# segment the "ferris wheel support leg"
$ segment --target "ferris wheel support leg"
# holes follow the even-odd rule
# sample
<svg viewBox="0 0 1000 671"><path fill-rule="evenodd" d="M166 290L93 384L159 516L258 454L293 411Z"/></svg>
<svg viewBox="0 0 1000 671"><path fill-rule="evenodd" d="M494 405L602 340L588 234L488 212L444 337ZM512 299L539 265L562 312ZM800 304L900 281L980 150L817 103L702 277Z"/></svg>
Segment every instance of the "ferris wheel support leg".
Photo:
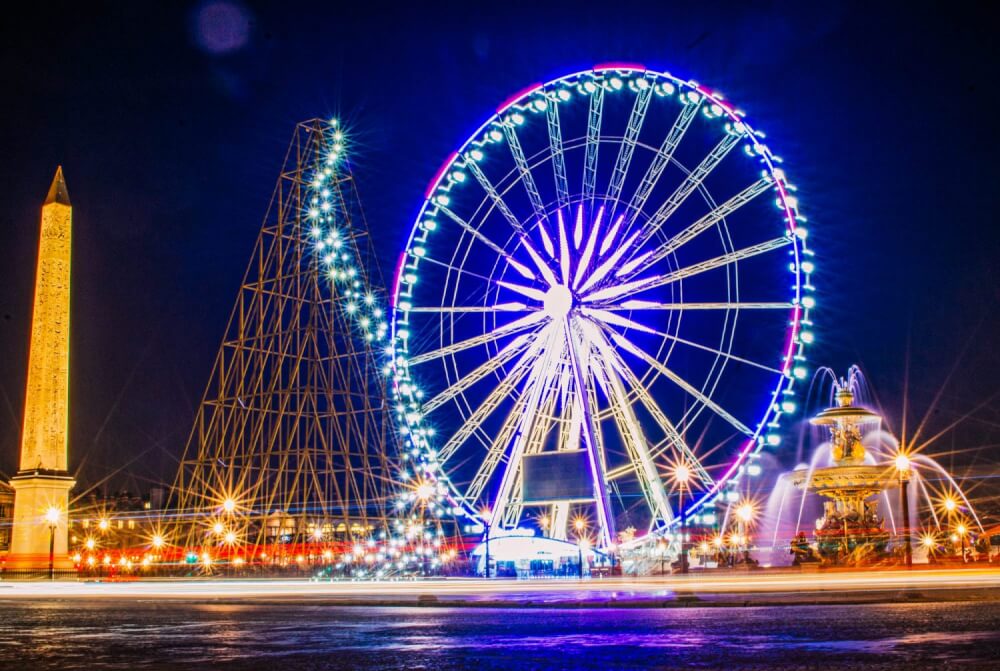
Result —
<svg viewBox="0 0 1000 671"><path fill-rule="evenodd" d="M561 347L556 341L563 336L559 330L554 329L549 337L549 349L537 363L527 383L530 389L526 410L514 438L514 443L501 482L500 487L491 516L487 533L492 536L495 528L503 524L507 507L521 466L521 461L531 433L535 418L553 363L552 349L561 351Z"/></svg>
<svg viewBox="0 0 1000 671"><path fill-rule="evenodd" d="M583 420L582 434L588 454L589 463L594 486L594 494L601 537L601 547L611 547L615 537L614 518L611 513L610 500L608 494L603 455L598 454L594 432L594 427L581 363L576 341L572 333L569 315L564 318L564 330L577 393L577 400L581 407Z"/></svg>

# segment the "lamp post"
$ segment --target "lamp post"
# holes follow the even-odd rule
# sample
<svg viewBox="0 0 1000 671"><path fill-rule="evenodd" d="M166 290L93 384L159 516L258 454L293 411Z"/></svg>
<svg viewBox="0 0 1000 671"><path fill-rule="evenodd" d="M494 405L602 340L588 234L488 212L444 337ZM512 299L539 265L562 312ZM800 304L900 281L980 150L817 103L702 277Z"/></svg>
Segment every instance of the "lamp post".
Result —
<svg viewBox="0 0 1000 671"><path fill-rule="evenodd" d="M579 579L583 580L583 545L585 541L582 536L582 533L585 528L586 524L583 518L579 517L574 520L574 527L577 536L578 554L578 575Z"/></svg>
<svg viewBox="0 0 1000 671"><path fill-rule="evenodd" d="M491 509L487 507L481 511L485 524L485 562L484 577L488 579L490 578L490 551L489 547L490 535L490 531Z"/></svg>
<svg viewBox="0 0 1000 671"><path fill-rule="evenodd" d="M749 551L748 528L754 517L754 509L753 504L749 501L745 501L736 508L736 515L738 520L739 540L739 545L743 548L744 560L747 565L749 565Z"/></svg>
<svg viewBox="0 0 1000 671"><path fill-rule="evenodd" d="M678 487L678 496L679 500L678 509L678 513L680 517L680 523L679 527L680 533L679 545L680 553L680 567L681 573L688 573L688 568L686 542L686 521L683 508L684 500L684 490L690 477L691 472L689 467L684 463L679 463L674 470L673 477Z"/></svg>
<svg viewBox="0 0 1000 671"><path fill-rule="evenodd" d="M960 539L961 553L963 564L966 563L966 551L965 536L967 532L967 529L964 524L960 523L959 524L956 529L956 531Z"/></svg>
<svg viewBox="0 0 1000 671"><path fill-rule="evenodd" d="M895 464L899 477L901 509L901 532L903 535L905 565L907 569L912 569L912 549L909 522L908 484L910 473L910 460L905 454L899 453L895 460Z"/></svg>
<svg viewBox="0 0 1000 671"><path fill-rule="evenodd" d="M950 496L946 496L943 502L943 505L948 515L948 524L949 528L953 528L954 524L954 514L957 508L957 502ZM954 548L952 544L952 553Z"/></svg>
<svg viewBox="0 0 1000 671"><path fill-rule="evenodd" d="M60 519L60 510L55 507L51 507L46 511L45 520L50 532L49 555L48 567L50 580L54 580L55 575L54 566L54 544L55 532L58 526Z"/></svg>

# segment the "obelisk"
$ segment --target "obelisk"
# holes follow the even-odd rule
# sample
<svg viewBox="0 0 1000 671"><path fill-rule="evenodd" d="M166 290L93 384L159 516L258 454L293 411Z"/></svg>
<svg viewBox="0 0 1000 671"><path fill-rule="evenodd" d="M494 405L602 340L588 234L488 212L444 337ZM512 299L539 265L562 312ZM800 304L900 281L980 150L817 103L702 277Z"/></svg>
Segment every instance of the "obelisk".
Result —
<svg viewBox="0 0 1000 671"><path fill-rule="evenodd" d="M71 256L72 210L61 166L57 170L42 209L35 286L19 471L11 480L15 495L11 545L6 564L6 570L64 571L73 567L68 555L68 493L75 483L67 470L68 430Z"/></svg>

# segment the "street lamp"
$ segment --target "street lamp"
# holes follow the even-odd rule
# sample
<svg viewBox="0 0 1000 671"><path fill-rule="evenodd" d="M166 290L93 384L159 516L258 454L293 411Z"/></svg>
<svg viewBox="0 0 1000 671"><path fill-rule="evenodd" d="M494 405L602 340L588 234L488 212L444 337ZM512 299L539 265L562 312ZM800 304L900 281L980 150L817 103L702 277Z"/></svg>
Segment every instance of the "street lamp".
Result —
<svg viewBox="0 0 1000 671"><path fill-rule="evenodd" d="M58 508L53 506L48 508L45 515L45 520L48 526L50 532L49 555L49 579L53 581L55 576L54 565L54 544L55 532L60 521L61 513Z"/></svg>
<svg viewBox="0 0 1000 671"><path fill-rule="evenodd" d="M573 523L578 542L578 575L581 580L583 577L583 559L582 548L585 541L582 535L583 532L586 527L586 522L583 517L576 517Z"/></svg>
<svg viewBox="0 0 1000 671"><path fill-rule="evenodd" d="M736 513L738 521L740 546L743 546L744 560L748 566L749 564L748 528L754 517L754 505L749 501L744 501L737 506Z"/></svg>
<svg viewBox="0 0 1000 671"><path fill-rule="evenodd" d="M910 459L904 453L899 453L895 459L895 465L899 478L901 509L901 532L904 538L904 552L905 564L908 570L912 568L912 549L909 522L908 484L910 477L910 470L911 466Z"/></svg>
<svg viewBox="0 0 1000 671"><path fill-rule="evenodd" d="M961 555L963 563L966 563L965 540L965 536L967 532L967 529L965 525L960 522L956 528L956 529L961 545Z"/></svg>
<svg viewBox="0 0 1000 671"><path fill-rule="evenodd" d="M689 467L684 463L680 463L674 468L673 479L678 487L678 496L679 500L678 509L678 513L680 517L680 538L679 542L680 556L680 565L681 573L688 573L688 566L686 546L686 521L683 508L684 502L684 490L690 478L691 472Z"/></svg>
<svg viewBox="0 0 1000 671"><path fill-rule="evenodd" d="M488 579L490 578L490 547L489 549L490 533L491 509L487 506L482 509L481 514L485 523L485 550L484 577Z"/></svg>

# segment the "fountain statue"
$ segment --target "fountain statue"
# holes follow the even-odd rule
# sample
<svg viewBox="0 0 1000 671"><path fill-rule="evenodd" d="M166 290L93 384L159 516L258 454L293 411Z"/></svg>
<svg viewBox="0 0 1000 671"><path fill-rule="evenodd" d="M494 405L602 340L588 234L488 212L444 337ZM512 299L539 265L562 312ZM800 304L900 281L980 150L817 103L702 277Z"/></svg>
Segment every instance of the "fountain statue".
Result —
<svg viewBox="0 0 1000 671"><path fill-rule="evenodd" d="M829 427L831 434L831 466L823 468L801 468L791 473L791 483L796 487L817 493L825 498L823 517L816 521L815 552L802 533L791 544L797 563L817 561L829 564L857 563L885 557L890 537L879 514L878 501L872 499L886 489L899 484L898 476L891 467L866 463L867 452L862 440L862 428L868 425L881 423L881 417L869 409L855 405L851 382L841 378L835 385L835 405L821 412L809 421L814 425Z"/></svg>

